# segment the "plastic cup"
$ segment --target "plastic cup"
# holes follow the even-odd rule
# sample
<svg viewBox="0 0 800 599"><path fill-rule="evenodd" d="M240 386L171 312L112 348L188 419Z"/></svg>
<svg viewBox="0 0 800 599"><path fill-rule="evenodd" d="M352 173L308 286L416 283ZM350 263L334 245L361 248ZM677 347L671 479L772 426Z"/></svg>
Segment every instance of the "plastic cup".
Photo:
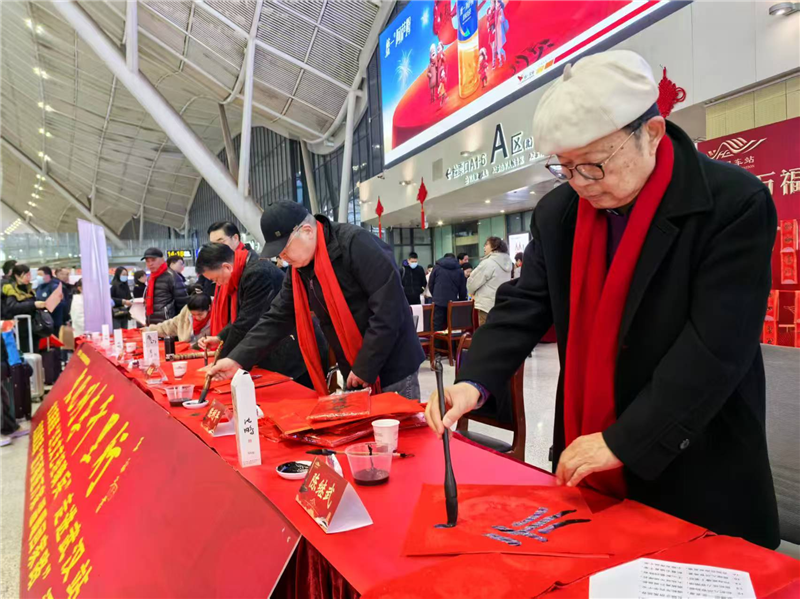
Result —
<svg viewBox="0 0 800 599"><path fill-rule="evenodd" d="M374 486L384 484L389 480L392 462L392 451L389 445L374 443L359 443L348 447L345 451L355 483L364 486Z"/></svg>
<svg viewBox="0 0 800 599"><path fill-rule="evenodd" d="M186 361L178 361L172 363L174 378L181 378L187 373L188 364Z"/></svg>
<svg viewBox="0 0 800 599"><path fill-rule="evenodd" d="M133 354L136 350L137 345L136 342L129 342L125 344L125 351L130 354Z"/></svg>
<svg viewBox="0 0 800 599"><path fill-rule="evenodd" d="M165 388L168 400L171 406L176 407L182 406L184 401L188 401L192 399L195 387L194 385L172 385Z"/></svg>
<svg viewBox="0 0 800 599"><path fill-rule="evenodd" d="M389 446L392 452L397 451L400 420L392 419L380 419L372 423L374 434L375 442L379 444L384 444Z"/></svg>

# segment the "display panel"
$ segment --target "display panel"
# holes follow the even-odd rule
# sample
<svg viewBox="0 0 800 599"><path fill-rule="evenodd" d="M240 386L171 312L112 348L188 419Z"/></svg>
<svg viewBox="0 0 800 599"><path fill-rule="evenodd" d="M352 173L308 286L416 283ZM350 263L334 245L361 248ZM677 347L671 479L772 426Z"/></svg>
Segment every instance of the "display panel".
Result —
<svg viewBox="0 0 800 599"><path fill-rule="evenodd" d="M482 115L535 88L559 73L565 64L580 55L628 35L685 4L661 1L637 2L594 0L569 2L546 0L414 0L405 7L380 36L380 71L385 163L389 166L464 126Z"/></svg>

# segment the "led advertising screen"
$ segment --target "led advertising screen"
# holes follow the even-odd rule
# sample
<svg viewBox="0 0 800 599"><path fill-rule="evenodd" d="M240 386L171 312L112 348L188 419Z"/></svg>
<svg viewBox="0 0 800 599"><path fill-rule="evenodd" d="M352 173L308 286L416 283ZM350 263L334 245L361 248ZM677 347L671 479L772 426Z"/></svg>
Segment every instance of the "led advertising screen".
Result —
<svg viewBox="0 0 800 599"><path fill-rule="evenodd" d="M589 51L619 40L685 4L660 1L635 2L598 0L578 1L536 0L412 0L380 35L380 71L385 162L388 166L414 153L517 97L534 89L558 74L566 63Z"/></svg>

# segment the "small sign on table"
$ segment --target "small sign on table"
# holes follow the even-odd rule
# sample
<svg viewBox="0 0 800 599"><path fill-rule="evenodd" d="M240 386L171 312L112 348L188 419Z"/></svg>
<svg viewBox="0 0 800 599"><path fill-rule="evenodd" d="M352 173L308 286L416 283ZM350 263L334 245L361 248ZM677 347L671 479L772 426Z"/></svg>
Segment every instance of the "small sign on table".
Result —
<svg viewBox="0 0 800 599"><path fill-rule="evenodd" d="M373 521L354 488L341 476L318 457L312 464L306 477L295 499L327 534L343 532L371 525Z"/></svg>
<svg viewBox="0 0 800 599"><path fill-rule="evenodd" d="M160 366L160 358L158 340L158 333L154 331L150 332L142 332L143 350L143 365L148 366L153 365Z"/></svg>

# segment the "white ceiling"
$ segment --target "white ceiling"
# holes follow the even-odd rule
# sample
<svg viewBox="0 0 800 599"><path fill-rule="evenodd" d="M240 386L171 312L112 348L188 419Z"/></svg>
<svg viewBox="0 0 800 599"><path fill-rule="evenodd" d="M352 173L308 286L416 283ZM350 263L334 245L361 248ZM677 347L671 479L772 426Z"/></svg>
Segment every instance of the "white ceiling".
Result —
<svg viewBox="0 0 800 599"><path fill-rule="evenodd" d="M140 70L215 154L223 147L217 104L225 103L233 136L240 132L244 53L251 34L256 40L253 126L265 126L292 138L316 141L333 134L341 122L348 90L359 82L379 28L379 3L341 0L139 0L138 7ZM112 230L118 232L142 210L145 220L181 229L200 178L194 168L70 26L57 15L50 2L6 0L0 2L2 73L1 135L39 165L97 215ZM2 151L2 201L17 212L32 211L31 222L44 231L75 231L79 212L4 147ZM118 45L124 44L125 0L83 1L79 4Z"/></svg>

